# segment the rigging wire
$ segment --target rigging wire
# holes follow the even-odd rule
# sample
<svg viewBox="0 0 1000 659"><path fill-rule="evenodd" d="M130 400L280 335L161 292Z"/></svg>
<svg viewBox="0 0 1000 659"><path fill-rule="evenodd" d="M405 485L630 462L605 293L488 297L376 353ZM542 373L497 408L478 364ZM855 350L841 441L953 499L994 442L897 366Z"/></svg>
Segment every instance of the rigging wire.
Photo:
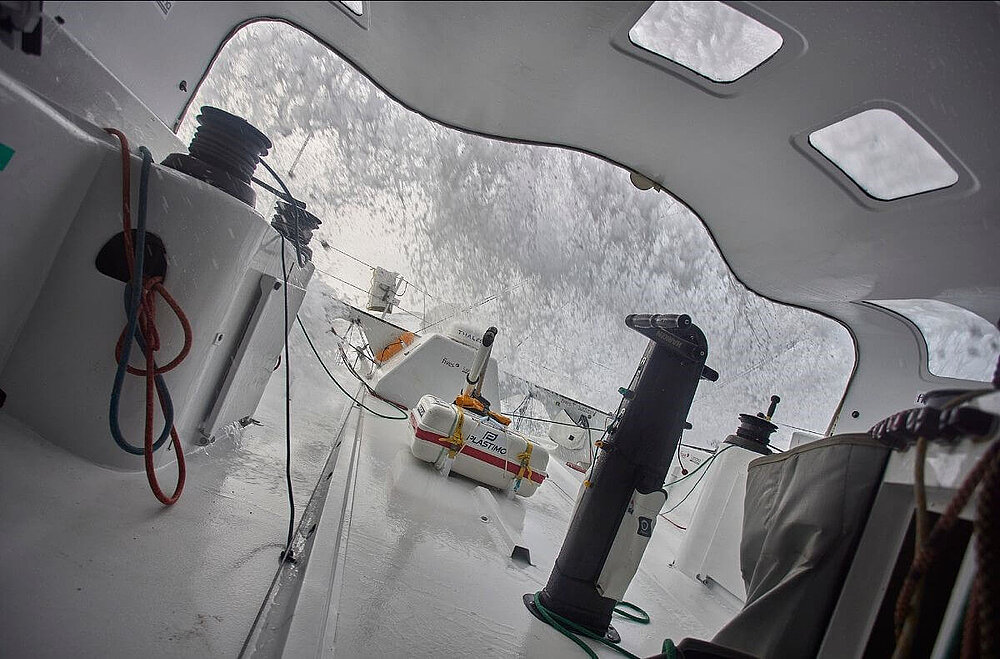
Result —
<svg viewBox="0 0 1000 659"><path fill-rule="evenodd" d="M708 466L712 463L723 453L732 448L732 444L722 449L711 458L707 460L695 470L684 476L664 486L664 489L681 481L692 476L703 468L705 468L701 475L691 488L680 501L669 509L660 513L660 517L664 517L678 508L687 500L696 489L708 472Z"/></svg>
<svg viewBox="0 0 1000 659"><path fill-rule="evenodd" d="M677 479L663 486L664 489L693 476L704 468L706 468L721 454L733 447L733 445L728 445L708 458L693 470Z"/></svg>
<svg viewBox="0 0 1000 659"><path fill-rule="evenodd" d="M253 182L268 192L292 205L296 210L296 220L299 221L299 209L297 205L299 201L292 196L280 178L265 162L261 160L265 167L278 182L284 190L277 189L254 176L250 177ZM331 245L324 246L375 271L375 266L346 251ZM401 282L406 285L402 292L395 294L402 296L411 286L419 291L433 298L444 301L443 299L430 293L404 277L400 277ZM366 295L369 291L319 268L314 265L315 269L362 292ZM411 312L406 311L415 317L422 318ZM399 309L404 310L397 305Z"/></svg>
<svg viewBox="0 0 1000 659"><path fill-rule="evenodd" d="M370 291L357 285L323 269L318 267L314 265L315 269L321 273L326 275L367 295Z"/></svg>
<svg viewBox="0 0 1000 659"><path fill-rule="evenodd" d="M576 428L578 429L582 427L586 428L587 426L582 426L577 423L556 421L554 420L524 415L520 415L511 413L506 413L503 415L512 418L537 421L547 423L554 425L564 426Z"/></svg>
<svg viewBox="0 0 1000 659"><path fill-rule="evenodd" d="M457 316L492 301L496 300L500 296L510 292L515 289L528 283L529 279L525 279L520 282L512 285L495 294L492 294L476 302L469 306L421 328L418 333L440 324Z"/></svg>
<svg viewBox="0 0 1000 659"><path fill-rule="evenodd" d="M717 450L686 444L681 443L679 446L690 449L705 452L710 454L714 454Z"/></svg>
<svg viewBox="0 0 1000 659"><path fill-rule="evenodd" d="M262 158L261 162L283 189L278 190L255 177L251 177L252 181L269 192L289 203L295 209L296 237L299 231L300 213L298 203L280 177ZM518 283L489 296L461 310L418 329L417 334L473 309L495 300L501 296L527 283L526 279ZM784 350L752 366L739 375L715 387L712 391L717 393L719 390L739 381L748 374L763 367L789 352L803 341L801 339L787 346ZM367 295L369 291L326 270L320 268L314 264L314 268L324 274ZM375 266L343 250L331 245L329 248L373 270ZM777 425L820 436L826 433L772 420ZM404 277L400 277L402 282L436 299L441 299ZM427 315L420 315L398 305L394 306L402 312L424 322ZM613 372L613 368L587 357L588 362L602 369ZM300 267L304 266L301 254L301 247L296 239L294 243ZM555 343L552 347L567 353L571 352ZM703 398L694 404L707 404L708 400ZM526 335L518 346L526 339ZM775 451L783 452L780 448Z"/></svg>
<svg viewBox="0 0 1000 659"><path fill-rule="evenodd" d="M366 295L368 295L370 291L359 286L319 267L314 263L314 268L321 273L330 277L361 292ZM423 317L415 313L404 308L397 304L395 308L402 312L412 316L423 322Z"/></svg>
<svg viewBox="0 0 1000 659"><path fill-rule="evenodd" d="M321 356L306 329L300 317L296 314L296 319L309 345L320 364L328 376L341 391L357 405L377 417L392 420L408 420L409 416L388 416L371 409L358 400L342 386L332 373Z"/></svg>

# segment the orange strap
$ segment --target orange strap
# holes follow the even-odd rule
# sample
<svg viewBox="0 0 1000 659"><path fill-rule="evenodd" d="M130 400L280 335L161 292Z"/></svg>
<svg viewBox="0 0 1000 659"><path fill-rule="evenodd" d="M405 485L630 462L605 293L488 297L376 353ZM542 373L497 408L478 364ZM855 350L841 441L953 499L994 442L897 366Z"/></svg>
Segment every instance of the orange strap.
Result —
<svg viewBox="0 0 1000 659"><path fill-rule="evenodd" d="M411 344L412 344L416 337L413 332L405 332L396 340L391 343L375 355L377 361L381 363L387 361Z"/></svg>
<svg viewBox="0 0 1000 659"><path fill-rule="evenodd" d="M454 402L458 407L477 411L486 414L498 422L502 425L507 426L511 423L511 419L492 411L487 410L479 400L463 394L459 394L456 398Z"/></svg>

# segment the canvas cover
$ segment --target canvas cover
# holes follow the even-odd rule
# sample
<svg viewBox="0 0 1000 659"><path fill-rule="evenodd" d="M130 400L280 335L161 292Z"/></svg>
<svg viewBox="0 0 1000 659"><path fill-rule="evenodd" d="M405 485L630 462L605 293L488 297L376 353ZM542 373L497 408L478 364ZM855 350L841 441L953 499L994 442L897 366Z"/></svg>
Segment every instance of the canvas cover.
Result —
<svg viewBox="0 0 1000 659"><path fill-rule="evenodd" d="M862 434L838 435L801 446L787 452L754 460L749 464L741 548L741 569L748 593L744 609L714 637L713 642L763 658L813 657L818 649L881 480L889 449Z"/></svg>

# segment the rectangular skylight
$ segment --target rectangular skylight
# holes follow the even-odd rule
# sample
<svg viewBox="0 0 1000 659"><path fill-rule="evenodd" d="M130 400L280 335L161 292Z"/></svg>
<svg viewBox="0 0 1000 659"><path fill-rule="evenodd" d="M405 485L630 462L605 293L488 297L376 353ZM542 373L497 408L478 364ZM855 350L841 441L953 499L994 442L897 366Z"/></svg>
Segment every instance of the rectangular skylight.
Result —
<svg viewBox="0 0 1000 659"><path fill-rule="evenodd" d="M782 45L781 34L721 2L665 1L661 0L653 3L629 31L629 38L635 45L675 62L713 81L726 83L737 80L774 55Z"/></svg>
<svg viewBox="0 0 1000 659"><path fill-rule="evenodd" d="M888 109L875 108L861 112L810 134L809 143L844 172L872 197L886 201L947 187L958 181L959 175L934 148L900 116Z"/></svg>

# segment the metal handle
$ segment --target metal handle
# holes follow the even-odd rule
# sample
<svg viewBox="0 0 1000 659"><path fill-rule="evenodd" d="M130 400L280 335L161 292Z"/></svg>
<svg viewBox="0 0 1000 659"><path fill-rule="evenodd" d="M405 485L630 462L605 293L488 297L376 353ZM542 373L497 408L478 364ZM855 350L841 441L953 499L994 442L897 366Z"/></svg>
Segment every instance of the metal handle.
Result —
<svg viewBox="0 0 1000 659"><path fill-rule="evenodd" d="M684 328L690 326L692 322L690 317L686 314L632 314L626 317L625 322L627 326L633 329L662 329L666 330Z"/></svg>
<svg viewBox="0 0 1000 659"><path fill-rule="evenodd" d="M466 378L466 385L463 390L463 394L469 396L480 393L486 369L491 352L493 343L497 333L497 327L490 327L484 334L482 340L482 344L476 355L472 366Z"/></svg>
<svg viewBox="0 0 1000 659"><path fill-rule="evenodd" d="M779 396L773 394L770 399L770 405L766 414L766 419L769 420L772 418L776 410L778 404L781 400Z"/></svg>

